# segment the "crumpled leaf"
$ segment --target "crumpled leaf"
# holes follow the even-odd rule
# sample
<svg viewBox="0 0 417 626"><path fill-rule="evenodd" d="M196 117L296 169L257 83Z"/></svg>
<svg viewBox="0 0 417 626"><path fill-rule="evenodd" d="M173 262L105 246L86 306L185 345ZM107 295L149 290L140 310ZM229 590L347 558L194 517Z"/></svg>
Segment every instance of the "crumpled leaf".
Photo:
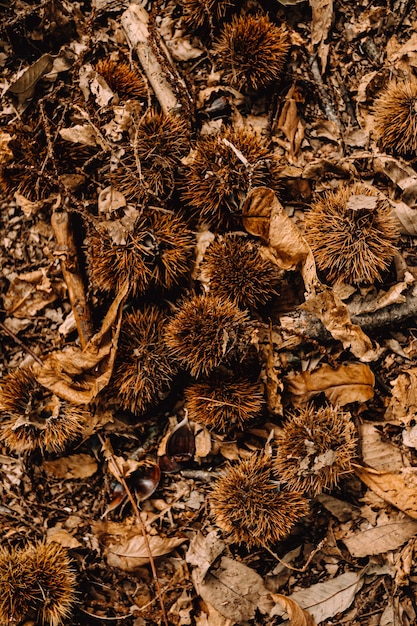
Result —
<svg viewBox="0 0 417 626"><path fill-rule="evenodd" d="M59 397L75 404L89 404L109 382L113 369L120 329L123 303L129 287L126 283L112 303L103 321L101 328L92 338L83 349L72 347L66 350L53 352L46 357L42 364L35 363L33 367L35 377L38 382Z"/></svg>
<svg viewBox="0 0 417 626"><path fill-rule="evenodd" d="M289 626L317 626L316 622L310 613L304 610L292 599L281 594L276 594L272 593L271 596L273 600L281 606L290 618Z"/></svg>
<svg viewBox="0 0 417 626"><path fill-rule="evenodd" d="M353 557L358 558L362 558L367 556L380 554L397 549L416 535L417 531L417 521L407 518L390 520L383 516L381 524L377 522L377 526L364 529L362 528L358 531L343 539L343 542Z"/></svg>
<svg viewBox="0 0 417 626"><path fill-rule="evenodd" d="M65 140L74 143L79 143L83 145L90 146L94 147L97 146L97 137L96 133L91 125L85 124L83 125L79 124L71 127L59 129L60 136Z"/></svg>
<svg viewBox="0 0 417 626"><path fill-rule="evenodd" d="M124 541L117 543L110 543L105 550L105 555L109 566L118 568L128 572L133 571L149 562L145 540L142 534L137 534ZM163 538L158 535L150 535L148 538L150 549L153 557L163 556L169 553L188 539L184 537Z"/></svg>
<svg viewBox="0 0 417 626"><path fill-rule="evenodd" d="M310 372L290 373L285 379L287 389L292 395L292 402L296 407L306 403L315 396L323 392L329 401L335 405L343 406L352 402L365 402L374 396L373 388L375 379L370 367L361 363L346 363L334 369L330 365L326 364Z"/></svg>
<svg viewBox="0 0 417 626"><path fill-rule="evenodd" d="M47 474L55 478L62 479L69 479L86 478L94 475L98 468L98 464L94 457L88 454L81 453L58 458L54 460L44 461L41 467Z"/></svg>
<svg viewBox="0 0 417 626"><path fill-rule="evenodd" d="M288 599L295 602L302 608L306 610L311 614L318 624L332 617L338 613L342 613L347 610L354 600L357 593L363 585L363 580L361 573L351 572L347 572L335 578L322 583L318 583L305 589L302 589L290 595ZM281 609L277 607L272 611L271 615L281 615Z"/></svg>
<svg viewBox="0 0 417 626"><path fill-rule="evenodd" d="M318 55L320 59L322 73L324 74L326 69L329 46L326 42L333 19L333 0L309 0L312 12L311 37L311 42L313 46L318 46Z"/></svg>
<svg viewBox="0 0 417 626"><path fill-rule="evenodd" d="M295 92L295 83L291 88L286 97L277 124L277 128L281 130L284 134L289 143L288 157L291 162L294 157L296 157L304 138L304 127L298 114L297 103L294 92Z"/></svg>
<svg viewBox="0 0 417 626"><path fill-rule="evenodd" d="M273 605L270 594L264 585L262 577L249 567L229 557L222 557L219 561L202 580L200 575L194 569L192 576L196 590L203 600L211 605L226 618L231 620L235 623L246 622L254 617L257 609L264 614L269 614Z"/></svg>
<svg viewBox="0 0 417 626"><path fill-rule="evenodd" d="M46 535L46 539L47 543L55 542L66 548L70 549L74 549L78 548L83 547L81 543L66 530L58 525L48 529Z"/></svg>
<svg viewBox="0 0 417 626"><path fill-rule="evenodd" d="M374 348L371 341L358 325L352 324L347 306L336 295L333 290L321 284L317 277L316 269L313 255L310 248L296 226L288 216L272 189L265 187L256 187L249 192L243 207L243 225L249 233L260 238L269 245L270 260L278 265L281 269L292 270L299 269L305 285L306 293L306 301L301 307L307 311L316 315L335 339L341 341L345 349L349 348L355 356L363 361L371 361L379 358L379 351Z"/></svg>
<svg viewBox="0 0 417 626"><path fill-rule="evenodd" d="M392 387L392 394L389 406L387 408L385 418L388 420L394 420L408 426L412 420L413 424L417 419L417 368L411 368L403 372L391 383Z"/></svg>
<svg viewBox="0 0 417 626"><path fill-rule="evenodd" d="M375 493L380 497L405 513L412 518L417 520L417 477L416 468L404 468L402 472L398 474L387 472L382 472L369 468L356 465L355 470L356 475Z"/></svg>
<svg viewBox="0 0 417 626"><path fill-rule="evenodd" d="M8 89L13 94L18 96L21 102L23 102L32 97L37 83L40 79L52 69L53 65L53 57L49 54L44 54L22 72L19 77L12 82Z"/></svg>
<svg viewBox="0 0 417 626"><path fill-rule="evenodd" d="M64 285L62 280L54 279L51 280L47 275L47 270L44 268L15 276L12 280L6 293L3 300L3 305L8 316L13 316L21 319L33 317L40 311L48 305L55 301L58 297L64 293Z"/></svg>

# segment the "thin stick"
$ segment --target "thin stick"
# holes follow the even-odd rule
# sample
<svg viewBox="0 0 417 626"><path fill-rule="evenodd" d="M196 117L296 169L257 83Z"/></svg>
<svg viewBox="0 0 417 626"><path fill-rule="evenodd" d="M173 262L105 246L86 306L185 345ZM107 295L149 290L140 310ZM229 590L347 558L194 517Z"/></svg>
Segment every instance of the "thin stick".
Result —
<svg viewBox="0 0 417 626"><path fill-rule="evenodd" d="M106 445L106 454L107 460L111 462L113 471L118 480L122 485L130 501L144 539L145 546L149 560L162 612L163 619L165 626L169 626L166 610L163 602L161 589L156 569L147 534L145 525L140 515L140 512L137 503L120 471L116 460L112 451ZM105 442L102 436L99 433L98 437L103 447L105 446Z"/></svg>
<svg viewBox="0 0 417 626"><path fill-rule="evenodd" d="M37 362L41 365L43 365L43 363L39 357L19 339L8 327L1 322L0 323L0 328L14 340L16 344L17 344L26 352Z"/></svg>
<svg viewBox="0 0 417 626"><path fill-rule="evenodd" d="M72 308L80 340L81 348L85 348L89 340L94 334L92 316L87 301L83 282L79 270L76 246L71 228L69 215L67 211L55 211L51 217L51 224L57 244L57 249L56 254L60 257L62 274L68 289L68 295Z"/></svg>
<svg viewBox="0 0 417 626"><path fill-rule="evenodd" d="M290 565L290 564L285 562L278 557L274 552L268 548L265 549L281 564L287 568L293 571L301 572L305 572L314 556L319 552L327 539L323 539L318 545L310 554L306 562L302 568L298 568Z"/></svg>

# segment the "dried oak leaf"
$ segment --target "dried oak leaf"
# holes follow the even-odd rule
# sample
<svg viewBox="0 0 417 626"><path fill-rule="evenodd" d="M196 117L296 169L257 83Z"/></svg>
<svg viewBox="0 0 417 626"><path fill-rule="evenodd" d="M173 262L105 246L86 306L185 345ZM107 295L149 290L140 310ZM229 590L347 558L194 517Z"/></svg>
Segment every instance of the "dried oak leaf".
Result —
<svg viewBox="0 0 417 626"><path fill-rule="evenodd" d="M384 500L402 511L412 518L417 520L417 475L414 468L405 468L401 473L397 474L389 472L383 472L357 465L354 471L361 481L375 493Z"/></svg>
<svg viewBox="0 0 417 626"><path fill-rule="evenodd" d="M323 392L329 401L335 405L344 406L352 402L364 402L373 397L375 377L368 365L361 363L348 363L340 366L335 369L326 364L313 371L288 374L285 378L287 389L292 394L292 402L296 407L304 404L317 395Z"/></svg>
<svg viewBox="0 0 417 626"><path fill-rule="evenodd" d="M84 349L72 347L67 350L53 352L46 357L42 364L34 364L33 369L36 380L59 397L75 404L89 404L108 383L112 373L120 329L123 303L129 286L125 284L111 305L102 323L100 330L93 336Z"/></svg>

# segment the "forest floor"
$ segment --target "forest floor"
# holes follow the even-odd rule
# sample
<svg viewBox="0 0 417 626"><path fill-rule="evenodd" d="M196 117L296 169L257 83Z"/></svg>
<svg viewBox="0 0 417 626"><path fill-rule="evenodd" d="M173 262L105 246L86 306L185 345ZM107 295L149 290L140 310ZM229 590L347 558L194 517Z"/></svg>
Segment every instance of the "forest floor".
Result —
<svg viewBox="0 0 417 626"><path fill-rule="evenodd" d="M379 96L393 79L413 84L416 115L417 9L414 0L353 1L327 0L168 1L69 0L4 1L0 1L2 90L0 141L0 316L0 528L3 547L20 549L29 543L56 542L69 552L77 583L69 624L241 626L304 625L401 626L417 624L417 570L415 565L417 522L417 323L417 199L416 148L397 154L375 131ZM246 499L212 492L232 466L247 470L264 453L269 464L279 453L288 419L334 405L351 428L341 449L347 459L332 478L299 493L299 515L286 500L286 484L273 469L266 485L276 496L283 482L282 514L270 519L248 487L247 510L226 513L220 508ZM373 280L327 280L325 269L315 269L311 251L321 248L304 226L308 211L323 195L357 182L367 185L353 191L352 213L387 207L397 233L395 252ZM259 86L246 80L251 71L261 81L268 68L245 68L239 81L218 41L234 15L268 20L285 32L281 78ZM201 312L201 343L208 342L207 356L197 357L199 338L187 354L193 310L178 331L179 314L189 300L197 310L199 293L228 298L230 271L249 276L251 299L228 304L220 357L211 355L211 336ZM201 400L215 370L215 386L245 383L240 400L250 416L225 411L214 425L189 399ZM210 245L244 239L263 256L254 270L237 260L206 260ZM152 314L162 315L169 334L148 328ZM74 433L59 430L70 409L77 415ZM144 9L149 13L149 38L139 43ZM246 311L242 336L228 321ZM139 249L116 263L111 250ZM38 624L42 613L28 612L21 623ZM316 466L331 467L333 458L315 457ZM295 517L281 537L275 527ZM128 315L137 310L146 312L128 325ZM6 596L4 575L0 582L0 601ZM269 288L256 279L263 268ZM0 602L0 621L8 616ZM217 174L215 188L205 183Z"/></svg>

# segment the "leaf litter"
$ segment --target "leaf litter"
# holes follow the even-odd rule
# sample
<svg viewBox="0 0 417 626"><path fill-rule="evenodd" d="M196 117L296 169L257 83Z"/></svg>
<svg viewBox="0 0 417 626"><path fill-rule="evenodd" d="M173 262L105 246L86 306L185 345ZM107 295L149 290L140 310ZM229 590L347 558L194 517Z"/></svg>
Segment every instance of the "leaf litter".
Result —
<svg viewBox="0 0 417 626"><path fill-rule="evenodd" d="M289 24L292 49L279 87L260 93L243 92L223 82L221 66L212 65L212 46L221 28L214 16L199 30L183 17L193 2L134 3L93 2L93 13L86 4L42 3L36 16L30 3L18 2L15 14L6 2L1 57L3 98L0 141L2 205L0 256L3 318L0 369L3 376L21 366L32 365L41 388L69 403L88 405L91 419L83 428L78 441L60 454L39 452L22 458L2 444L0 463L2 482L1 528L5 544L19 546L29 539L55 541L70 551L78 572L80 594L70 624L84 624L87 617L137 626L164 623L151 573L145 539L126 498L117 499L119 474L127 480L145 464L157 486L144 500L137 496L171 624L222 624L389 624L405 616L411 624L417 617L403 587L413 588L416 500L415 312L416 175L413 158L384 153L375 139L373 103L392 73L403 79L416 74L415 7L406 12L406 3L393 1L374 8L360 2L361 11L326 1L282 2L267 10L265 2L245 3L244 11L269 11L271 19ZM240 376L250 362L252 374L264 382L264 412L249 426L219 434L186 419L182 391L190 376L182 370L172 390L141 416L121 409L111 382L125 310L153 300L164 307L168 317L193 291L210 292L211 286L197 270L219 227L198 222L192 211L187 218L196 234L194 264L185 280L169 293L146 292L132 301L126 291L105 295L88 283L88 221L95 217L112 224L112 245L124 247L134 228L120 229L121 220L137 211L115 173L118 168L133 171L147 206L164 212L189 211L182 200L184 177L196 162L195 142L206 133L215 133L223 125L250 128L252 133L272 139L269 180L228 194L234 231L259 244L263 257L281 270L278 294L251 315L251 341L247 361L222 363L222 368ZM274 455L274 437L290 409L311 403L347 406L357 427L359 447L355 472L344 476L338 489L310 500L311 511L282 542L267 549L248 550L217 529L210 505L210 490L229 462L235 463L265 449ZM389 202L401 233L397 257L378 285L327 285L304 236L304 217L314 197L334 189L344 180L364 180ZM177 163L167 168L169 196L166 202L152 192L152 152L141 161L135 136L149 103L165 112L183 112L192 122L189 146ZM50 225L52 211L70 207L84 285L95 326L83 345L74 301L61 271L62 249L57 251ZM106 82L96 68L104 54L116 60L133 59L144 85L143 99L134 101ZM150 232L139 244L147 263L160 264L161 249ZM237 146L229 145L230 153L254 177L257 169ZM352 196L348 209L374 211L371 197ZM108 436L118 468L113 473L99 440ZM229 21L236 8L231 1L223 18ZM39 154L29 148L36 140Z"/></svg>

